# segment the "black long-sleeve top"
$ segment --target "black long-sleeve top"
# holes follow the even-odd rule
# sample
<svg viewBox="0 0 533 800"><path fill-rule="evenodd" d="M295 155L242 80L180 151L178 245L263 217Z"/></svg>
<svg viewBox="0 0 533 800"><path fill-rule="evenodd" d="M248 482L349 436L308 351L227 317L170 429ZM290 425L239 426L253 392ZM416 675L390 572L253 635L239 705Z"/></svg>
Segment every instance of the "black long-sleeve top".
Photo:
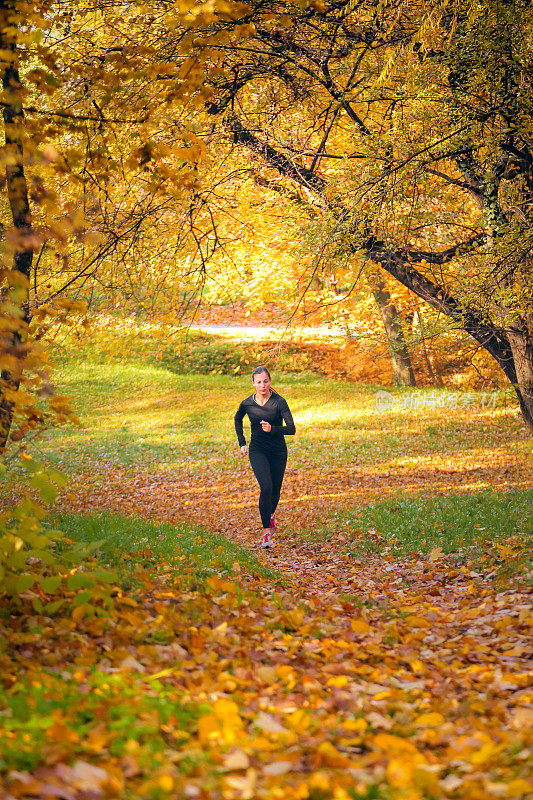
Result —
<svg viewBox="0 0 533 800"><path fill-rule="evenodd" d="M243 431L243 417L248 414L251 427L251 434L250 447L256 447L265 452L274 454L286 452L285 435L295 435L295 425L288 405L285 399L273 390L265 405L261 405L256 402L253 394L241 402L234 418L236 433L240 447L246 445L246 441ZM271 424L271 431L265 433L259 423L263 420Z"/></svg>

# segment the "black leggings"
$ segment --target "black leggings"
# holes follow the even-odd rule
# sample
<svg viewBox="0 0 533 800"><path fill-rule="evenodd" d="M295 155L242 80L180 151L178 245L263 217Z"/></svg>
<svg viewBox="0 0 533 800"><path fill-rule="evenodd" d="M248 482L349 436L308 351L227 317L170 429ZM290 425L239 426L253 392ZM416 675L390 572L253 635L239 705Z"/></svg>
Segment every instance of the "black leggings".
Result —
<svg viewBox="0 0 533 800"><path fill-rule="evenodd" d="M268 454L257 448L249 447L249 457L251 465L260 487L259 508L263 528L269 528L271 516L275 511L279 501L287 460L287 453L278 455Z"/></svg>

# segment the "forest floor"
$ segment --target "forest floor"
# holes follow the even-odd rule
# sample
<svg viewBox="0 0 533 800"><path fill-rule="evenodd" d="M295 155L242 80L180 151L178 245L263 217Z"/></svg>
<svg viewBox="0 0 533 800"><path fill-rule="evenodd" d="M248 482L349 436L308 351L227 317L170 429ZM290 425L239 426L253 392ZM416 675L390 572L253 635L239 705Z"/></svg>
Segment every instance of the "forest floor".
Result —
<svg viewBox="0 0 533 800"><path fill-rule="evenodd" d="M80 410L80 428L50 431L32 444L29 450L68 475L68 484L51 519L73 539L109 538L96 559L119 570L112 612L100 614L97 596L80 599L71 592L64 610L55 616L30 609L36 593L27 592L25 609L13 618L0 660L5 685L0 712L8 724L0 741L0 766L6 778L4 797L142 797L341 800L530 797L533 700L531 689L531 508L533 497L530 441L513 407L489 408L481 394L439 405L434 393L422 393L415 408L397 395L395 408L382 409L373 389L310 376L279 376L276 387L289 401L297 424L284 486L274 550L260 551L256 485L248 463L233 444L232 413L247 391L242 378L215 375L181 376L135 360L94 362L82 352L60 366L59 381Z"/></svg>

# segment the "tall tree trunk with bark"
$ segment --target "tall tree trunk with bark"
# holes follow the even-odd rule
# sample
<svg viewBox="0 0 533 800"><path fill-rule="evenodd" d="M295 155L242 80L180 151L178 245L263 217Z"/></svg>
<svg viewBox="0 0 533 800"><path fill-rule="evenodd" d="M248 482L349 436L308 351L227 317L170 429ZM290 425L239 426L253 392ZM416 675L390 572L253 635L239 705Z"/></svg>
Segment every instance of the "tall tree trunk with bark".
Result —
<svg viewBox="0 0 533 800"><path fill-rule="evenodd" d="M13 7L4 0L0 5L0 42L3 96L3 115L5 131L5 169L7 194L15 231L12 248L7 248L13 264L2 263L0 273L0 301L4 323L0 345L2 368L0 376L0 452L4 451L12 424L14 409L13 395L19 387L27 349L25 341L29 317L29 283L33 254L31 239L31 219L26 178L23 164L24 116L22 101L23 91L18 69L16 40L12 34L16 27Z"/></svg>
<svg viewBox="0 0 533 800"><path fill-rule="evenodd" d="M392 363L394 383L399 386L404 385L415 387L416 381L404 335L400 317L384 281L376 277L370 281L373 295L380 312L388 342L390 350Z"/></svg>
<svg viewBox="0 0 533 800"><path fill-rule="evenodd" d="M520 403L525 420L529 416L530 426L533 430L533 315L526 317L521 317L517 322L517 327L509 327L506 331L513 357L516 374L516 382L521 399Z"/></svg>
<svg viewBox="0 0 533 800"><path fill-rule="evenodd" d="M428 373L434 385L439 388L443 387L444 383L439 373L438 369L435 369L432 363L426 342L426 334L424 320L422 310L419 303L415 301L415 316L420 332L420 340L424 359Z"/></svg>

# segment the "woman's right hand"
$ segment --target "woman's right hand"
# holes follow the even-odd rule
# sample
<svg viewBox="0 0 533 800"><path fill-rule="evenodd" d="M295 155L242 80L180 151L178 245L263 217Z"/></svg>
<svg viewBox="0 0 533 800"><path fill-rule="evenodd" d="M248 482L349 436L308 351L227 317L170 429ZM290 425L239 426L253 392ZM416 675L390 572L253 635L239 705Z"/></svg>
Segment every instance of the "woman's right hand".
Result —
<svg viewBox="0 0 533 800"><path fill-rule="evenodd" d="M240 447L240 455L242 456L246 456L247 454L247 446L245 445Z"/></svg>

